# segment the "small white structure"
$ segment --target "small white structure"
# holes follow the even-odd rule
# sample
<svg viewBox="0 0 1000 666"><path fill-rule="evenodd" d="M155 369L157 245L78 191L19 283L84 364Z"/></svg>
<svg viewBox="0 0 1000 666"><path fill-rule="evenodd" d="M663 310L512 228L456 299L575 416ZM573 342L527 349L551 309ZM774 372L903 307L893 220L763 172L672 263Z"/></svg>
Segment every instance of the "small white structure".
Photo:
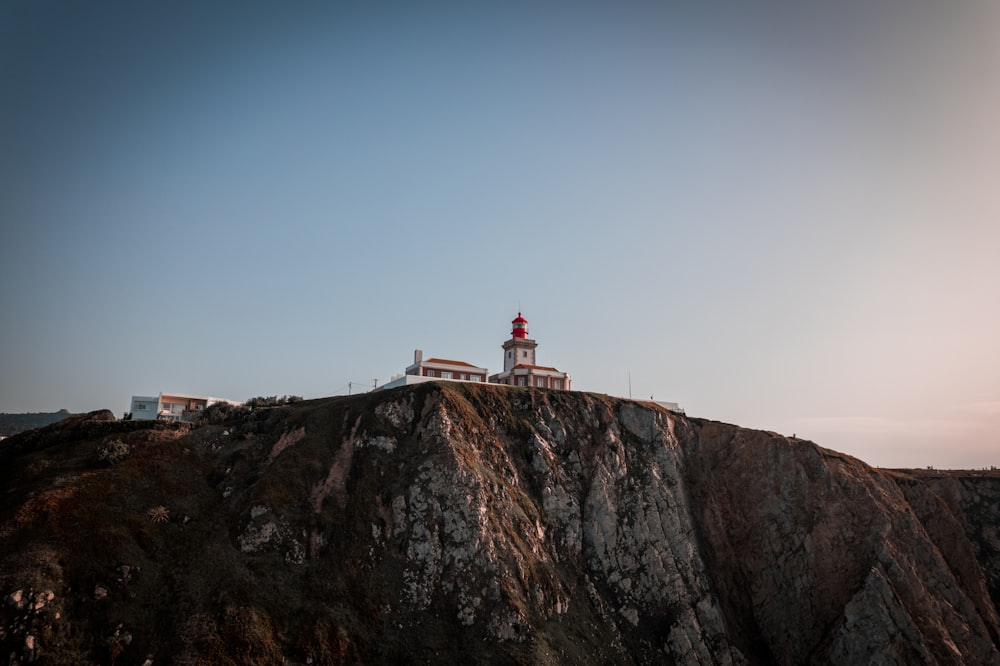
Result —
<svg viewBox="0 0 1000 666"><path fill-rule="evenodd" d="M132 396L130 413L132 418L138 420L151 420L155 419L185 421L191 420L199 413L211 405L219 403L226 403L239 406L240 402L220 398L174 393L161 393L157 396Z"/></svg>
<svg viewBox="0 0 1000 666"><path fill-rule="evenodd" d="M417 348L414 352L414 362L406 368L403 374L395 376L392 380L379 388L384 389L431 381L458 381L485 382L488 375L488 370L462 361L436 358L423 359L423 351Z"/></svg>
<svg viewBox="0 0 1000 666"><path fill-rule="evenodd" d="M684 415L685 413L684 409L680 407L678 403L674 402L651 400L647 401L673 412ZM648 402L646 401L640 401L643 402Z"/></svg>

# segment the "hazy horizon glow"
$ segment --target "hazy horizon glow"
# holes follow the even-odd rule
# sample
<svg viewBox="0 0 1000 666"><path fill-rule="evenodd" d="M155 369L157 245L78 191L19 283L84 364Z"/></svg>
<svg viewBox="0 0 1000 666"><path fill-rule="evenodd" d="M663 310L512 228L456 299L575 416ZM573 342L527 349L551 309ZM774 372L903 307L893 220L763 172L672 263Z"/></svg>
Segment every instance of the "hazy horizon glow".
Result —
<svg viewBox="0 0 1000 666"><path fill-rule="evenodd" d="M173 391L236 398L287 393L318 397L402 371L415 349L496 369L502 366L500 348L519 303L538 342L538 362L570 371L579 390L627 394L677 401L691 414L799 436L884 467L980 467L1000 464L1000 10L990 3L848 2L818 9L778 0L739 9L664 3L461 6L449 2L376 8L360 3L172 3L165 5L13 1L0 8L0 241L4 250L0 271L0 412L126 409L130 395Z"/></svg>

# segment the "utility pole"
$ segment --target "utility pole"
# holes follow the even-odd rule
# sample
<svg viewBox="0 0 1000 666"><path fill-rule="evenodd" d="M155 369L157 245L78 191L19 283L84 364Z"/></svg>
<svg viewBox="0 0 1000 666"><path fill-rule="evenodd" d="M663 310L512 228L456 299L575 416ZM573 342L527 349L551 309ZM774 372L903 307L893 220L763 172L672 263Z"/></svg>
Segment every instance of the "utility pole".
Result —
<svg viewBox="0 0 1000 666"><path fill-rule="evenodd" d="M352 382L349 381L348 386L349 391L348 395L350 396L351 395L352 387Z"/></svg>

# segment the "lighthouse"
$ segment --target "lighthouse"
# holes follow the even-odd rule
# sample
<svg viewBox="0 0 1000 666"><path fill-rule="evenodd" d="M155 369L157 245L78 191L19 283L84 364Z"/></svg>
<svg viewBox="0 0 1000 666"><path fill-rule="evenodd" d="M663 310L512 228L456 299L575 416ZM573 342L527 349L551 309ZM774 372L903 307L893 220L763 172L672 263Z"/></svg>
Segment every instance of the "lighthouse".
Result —
<svg viewBox="0 0 1000 666"><path fill-rule="evenodd" d="M504 355L504 371L490 376L489 382L509 385L540 388L569 389L571 380L569 375L553 367L539 366L536 362L536 350L538 343L534 340L529 338L528 321L519 311L517 317L512 320L511 337L502 344Z"/></svg>
<svg viewBox="0 0 1000 666"><path fill-rule="evenodd" d="M511 338L503 343L504 355L504 371L509 372L517 365L535 365L537 341L528 338L528 322L519 311L517 317L512 320Z"/></svg>

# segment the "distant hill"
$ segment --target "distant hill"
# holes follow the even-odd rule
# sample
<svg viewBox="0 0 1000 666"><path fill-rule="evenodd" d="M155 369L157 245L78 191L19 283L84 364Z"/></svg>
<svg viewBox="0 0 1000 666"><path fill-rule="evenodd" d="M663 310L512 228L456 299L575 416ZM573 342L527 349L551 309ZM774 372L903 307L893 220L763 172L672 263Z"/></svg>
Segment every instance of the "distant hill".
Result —
<svg viewBox="0 0 1000 666"><path fill-rule="evenodd" d="M46 413L0 413L0 436L8 436L52 424L66 418L71 415L65 408L56 412Z"/></svg>

